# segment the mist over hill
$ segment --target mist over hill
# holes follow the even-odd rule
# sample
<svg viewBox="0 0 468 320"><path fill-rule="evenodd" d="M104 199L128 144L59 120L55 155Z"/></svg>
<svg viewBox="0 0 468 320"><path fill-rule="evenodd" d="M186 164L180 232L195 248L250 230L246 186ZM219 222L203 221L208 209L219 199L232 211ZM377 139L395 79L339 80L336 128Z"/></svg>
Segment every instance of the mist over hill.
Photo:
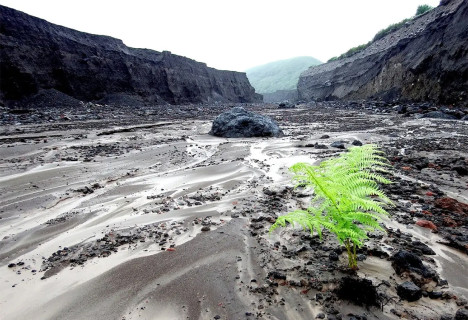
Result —
<svg viewBox="0 0 468 320"><path fill-rule="evenodd" d="M248 78L251 84L255 89L257 93L271 93L280 90L296 90L297 85L300 74L309 68L309 67L321 64L322 62L312 57L305 56L276 61L259 66L251 68L246 71Z"/></svg>

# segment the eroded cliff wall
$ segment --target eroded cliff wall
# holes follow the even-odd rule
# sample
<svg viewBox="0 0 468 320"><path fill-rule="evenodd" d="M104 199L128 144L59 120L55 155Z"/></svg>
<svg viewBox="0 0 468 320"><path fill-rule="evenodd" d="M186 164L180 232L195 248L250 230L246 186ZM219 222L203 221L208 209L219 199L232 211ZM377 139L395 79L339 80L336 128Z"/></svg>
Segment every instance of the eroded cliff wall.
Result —
<svg viewBox="0 0 468 320"><path fill-rule="evenodd" d="M452 0L415 19L400 29L375 42L363 51L350 57L313 67L301 74L298 85L299 99L312 100L338 100L381 99L385 101L431 101L448 104L467 104L468 88L468 0Z"/></svg>
<svg viewBox="0 0 468 320"><path fill-rule="evenodd" d="M157 52L152 50L129 48L120 40L106 36L100 36L81 32L53 24L46 21L0 5L0 102L7 103L22 101L41 92L58 91L76 99L85 101L126 102L149 104L174 104L216 102L248 102L261 101L261 96L256 93L244 73L217 70L209 67L202 63L166 52Z"/></svg>

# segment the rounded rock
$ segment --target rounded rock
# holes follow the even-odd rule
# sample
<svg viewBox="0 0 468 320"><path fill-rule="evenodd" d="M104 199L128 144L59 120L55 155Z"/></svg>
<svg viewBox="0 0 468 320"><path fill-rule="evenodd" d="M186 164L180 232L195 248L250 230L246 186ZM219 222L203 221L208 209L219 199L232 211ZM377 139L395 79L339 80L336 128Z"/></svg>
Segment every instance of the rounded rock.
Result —
<svg viewBox="0 0 468 320"><path fill-rule="evenodd" d="M262 137L280 137L284 135L282 131L274 120L266 116L264 116L247 111L241 107L235 107L230 110L221 114L214 120L210 134L216 136L230 138Z"/></svg>
<svg viewBox="0 0 468 320"><path fill-rule="evenodd" d="M397 293L400 298L406 300L410 302L419 300L422 296L422 290L412 282L408 281L401 283L397 288Z"/></svg>

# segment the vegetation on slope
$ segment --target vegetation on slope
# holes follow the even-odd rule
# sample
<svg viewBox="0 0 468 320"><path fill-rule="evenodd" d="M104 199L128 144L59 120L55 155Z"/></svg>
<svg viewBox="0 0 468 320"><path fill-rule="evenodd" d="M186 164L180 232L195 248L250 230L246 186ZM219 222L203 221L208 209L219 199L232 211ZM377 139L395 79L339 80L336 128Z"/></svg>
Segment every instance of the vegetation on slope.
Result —
<svg viewBox="0 0 468 320"><path fill-rule="evenodd" d="M329 62L349 57L365 49L369 46L374 42L399 29L412 20L420 15L426 13L434 8L428 4L418 6L415 16L411 18L404 19L397 23L392 24L378 32L377 33L372 40L365 44L360 45L352 48L338 57L334 57L328 60Z"/></svg>
<svg viewBox="0 0 468 320"><path fill-rule="evenodd" d="M304 57L297 57L285 60L280 60L252 68L246 71L249 80L251 84L255 89L257 93L271 93L280 90L295 90L297 86L298 80L301 73L310 67L321 63L320 61L312 57L302 56Z"/></svg>
<svg viewBox="0 0 468 320"><path fill-rule="evenodd" d="M426 4L418 6L416 13L416 16L423 14L433 9L435 7L433 7L429 5Z"/></svg>

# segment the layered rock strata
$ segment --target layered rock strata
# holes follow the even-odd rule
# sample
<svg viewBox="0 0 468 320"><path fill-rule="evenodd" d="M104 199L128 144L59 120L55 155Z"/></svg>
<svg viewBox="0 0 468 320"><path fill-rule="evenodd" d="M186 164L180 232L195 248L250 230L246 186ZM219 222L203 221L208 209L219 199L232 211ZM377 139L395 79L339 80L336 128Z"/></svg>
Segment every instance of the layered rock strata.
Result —
<svg viewBox="0 0 468 320"><path fill-rule="evenodd" d="M448 104L467 104L468 84L468 1L458 0L444 1L440 6L414 19L398 30L373 43L364 50L350 57L313 67L302 73L298 85L299 98L307 100L339 100L380 99L386 101L429 101Z"/></svg>
<svg viewBox="0 0 468 320"><path fill-rule="evenodd" d="M250 102L261 101L261 96L255 93L247 78L245 73L217 70L209 67L205 64L166 51L162 52L127 47L122 41L111 37L90 34L59 26L4 6L0 6L0 101L5 104L25 101L42 92L60 92L75 99L83 101L100 101L104 103L145 104L172 104L226 102Z"/></svg>

